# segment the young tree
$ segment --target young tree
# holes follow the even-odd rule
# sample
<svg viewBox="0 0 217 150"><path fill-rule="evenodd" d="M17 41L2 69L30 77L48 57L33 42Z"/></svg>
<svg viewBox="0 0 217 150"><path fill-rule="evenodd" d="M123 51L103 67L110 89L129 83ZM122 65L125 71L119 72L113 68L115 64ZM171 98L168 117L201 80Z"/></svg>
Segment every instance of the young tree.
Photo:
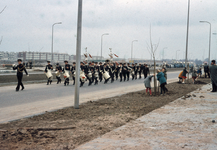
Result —
<svg viewBox="0 0 217 150"><path fill-rule="evenodd" d="M150 26L150 46L147 42L147 48L149 52L153 57L154 63L154 74L156 74L156 65L155 54L158 48L160 42L160 38L157 44L153 44L152 39L151 24ZM156 96L157 85L156 76L154 76L154 93Z"/></svg>
<svg viewBox="0 0 217 150"><path fill-rule="evenodd" d="M0 10L0 14L5 10L7 6L5 6L2 10L1 12ZM3 36L2 36L0 41L0 45L1 45L3 38Z"/></svg>

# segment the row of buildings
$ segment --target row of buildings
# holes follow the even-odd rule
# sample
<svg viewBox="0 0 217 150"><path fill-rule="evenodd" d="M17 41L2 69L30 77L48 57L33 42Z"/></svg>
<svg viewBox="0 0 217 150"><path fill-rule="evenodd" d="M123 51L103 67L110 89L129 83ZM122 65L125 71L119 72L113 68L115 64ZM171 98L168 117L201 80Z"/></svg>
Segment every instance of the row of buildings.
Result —
<svg viewBox="0 0 217 150"><path fill-rule="evenodd" d="M52 60L52 53L50 52L29 52L25 51L21 52L8 52L0 51L0 60L9 61L16 61L18 59L22 59L24 61L43 61ZM71 61L76 60L76 55L70 55L66 53L53 53L53 60L57 62L66 60ZM101 60L101 57L99 56L92 56L91 60ZM81 58L81 60L83 60L85 59L84 55L82 55ZM104 60L104 56L102 59Z"/></svg>

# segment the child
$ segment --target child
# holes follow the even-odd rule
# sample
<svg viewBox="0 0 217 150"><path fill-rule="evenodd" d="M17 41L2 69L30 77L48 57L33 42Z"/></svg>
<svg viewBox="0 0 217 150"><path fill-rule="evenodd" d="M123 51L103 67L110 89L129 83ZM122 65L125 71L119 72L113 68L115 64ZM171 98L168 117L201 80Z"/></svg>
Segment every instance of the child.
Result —
<svg viewBox="0 0 217 150"><path fill-rule="evenodd" d="M154 75L153 75L146 77L144 81L144 84L146 88L146 96L148 93L149 90L149 94L152 95L151 88L151 83L150 85L151 80Z"/></svg>
<svg viewBox="0 0 217 150"><path fill-rule="evenodd" d="M195 79L197 79L197 74L195 68L192 73L192 75L193 85L195 83Z"/></svg>
<svg viewBox="0 0 217 150"><path fill-rule="evenodd" d="M186 68L186 66L183 70L182 77L182 82L184 85L185 82L186 77L187 79L186 75L188 72Z"/></svg>
<svg viewBox="0 0 217 150"><path fill-rule="evenodd" d="M182 77L183 71L181 71L178 77L179 79L179 83L182 83Z"/></svg>
<svg viewBox="0 0 217 150"><path fill-rule="evenodd" d="M161 91L161 96L163 93L162 92L164 91L164 95L166 91L165 87L166 83L166 80L163 73L159 70L157 70L158 75L157 73L157 79L160 83Z"/></svg>

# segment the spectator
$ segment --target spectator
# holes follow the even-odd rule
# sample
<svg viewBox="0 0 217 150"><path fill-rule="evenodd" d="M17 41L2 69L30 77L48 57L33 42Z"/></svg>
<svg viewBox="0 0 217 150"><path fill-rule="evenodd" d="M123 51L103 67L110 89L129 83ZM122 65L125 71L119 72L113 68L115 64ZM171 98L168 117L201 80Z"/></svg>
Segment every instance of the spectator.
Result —
<svg viewBox="0 0 217 150"><path fill-rule="evenodd" d="M205 63L204 67L205 79L207 76L207 74L210 79L209 66L206 64L208 63Z"/></svg>
<svg viewBox="0 0 217 150"><path fill-rule="evenodd" d="M182 77L183 71L181 71L178 77L179 79L179 83L182 83Z"/></svg>
<svg viewBox="0 0 217 150"><path fill-rule="evenodd" d="M196 78L197 80L197 73L195 69L194 69L192 73L192 77L193 83L194 85Z"/></svg>
<svg viewBox="0 0 217 150"><path fill-rule="evenodd" d="M165 95L166 89L165 90L166 80L163 73L159 70L157 70L158 75L157 73L157 79L160 83L161 91L161 96L163 93L163 91Z"/></svg>
<svg viewBox="0 0 217 150"><path fill-rule="evenodd" d="M186 77L187 79L186 75L188 72L186 68L187 67L185 67L182 74L182 82L184 85L185 82Z"/></svg>
<svg viewBox="0 0 217 150"><path fill-rule="evenodd" d="M202 72L200 67L197 72L199 78L200 77L201 79Z"/></svg>
<svg viewBox="0 0 217 150"><path fill-rule="evenodd" d="M144 80L144 84L146 88L146 96L148 93L149 90L149 94L152 95L151 88L151 83L152 77L155 75L153 75L146 77L146 79Z"/></svg>
<svg viewBox="0 0 217 150"><path fill-rule="evenodd" d="M217 90L217 68L215 60L212 60L211 63L211 65L209 69L210 69L210 73L212 84L212 91L210 92L216 92Z"/></svg>

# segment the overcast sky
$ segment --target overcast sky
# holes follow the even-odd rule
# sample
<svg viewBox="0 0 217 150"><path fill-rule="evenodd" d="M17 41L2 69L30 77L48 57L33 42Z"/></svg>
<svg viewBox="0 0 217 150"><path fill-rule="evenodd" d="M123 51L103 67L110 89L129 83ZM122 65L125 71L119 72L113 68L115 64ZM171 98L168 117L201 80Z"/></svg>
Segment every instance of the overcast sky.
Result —
<svg viewBox="0 0 217 150"><path fill-rule="evenodd" d="M183 58L184 54L186 41L187 17L187 10L188 0L83 0L83 18L82 41L82 55L86 46L90 54L95 55L100 55L101 47L101 35L104 33L109 33L109 36L104 36L103 45L103 56L108 57L110 47L118 56L127 58L131 56L131 41L138 40L134 45L134 50L133 57L149 59L150 55L148 51L146 42L149 42L149 37L150 23L152 26L152 31L153 43L157 43L160 37L160 42L156 56L158 59L162 58L163 48L167 47L164 58L176 58L176 52L178 49L178 59ZM76 32L77 14L78 0L1 0L0 10L7 6L4 12L0 16L0 36L3 36L3 40L0 46L0 51L36 51L47 52L51 51L51 29L53 23L62 21L62 25L55 25L54 30L54 52L76 54ZM217 0L191 0L190 19L189 44L189 53L191 58L200 59L208 57L209 39L209 24L203 23L199 23L200 20L208 21L212 23L212 33L217 32L217 8ZM217 57L217 35L212 35L211 59Z"/></svg>

